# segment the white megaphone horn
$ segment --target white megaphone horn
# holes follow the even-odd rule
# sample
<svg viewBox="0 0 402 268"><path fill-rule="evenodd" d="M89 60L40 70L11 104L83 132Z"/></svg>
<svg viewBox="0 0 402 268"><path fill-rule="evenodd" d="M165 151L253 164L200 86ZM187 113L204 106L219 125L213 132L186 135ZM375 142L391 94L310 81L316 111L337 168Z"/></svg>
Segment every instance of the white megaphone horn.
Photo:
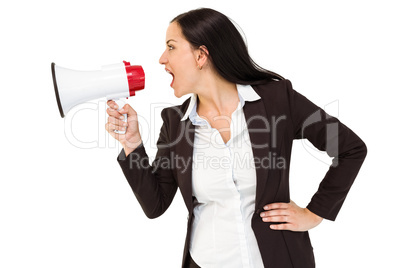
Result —
<svg viewBox="0 0 402 268"><path fill-rule="evenodd" d="M102 66L101 70L91 71L80 71L64 68L52 63L51 66L53 81L58 107L62 118L69 112L72 107L84 102L100 98L105 97L109 100L115 100L120 110L125 104L124 99L135 95L135 91L144 89L145 85L145 75L141 66L137 65L132 65L128 62L124 61L120 63ZM115 131L120 134L124 134L126 131ZM125 121L128 119L125 114Z"/></svg>

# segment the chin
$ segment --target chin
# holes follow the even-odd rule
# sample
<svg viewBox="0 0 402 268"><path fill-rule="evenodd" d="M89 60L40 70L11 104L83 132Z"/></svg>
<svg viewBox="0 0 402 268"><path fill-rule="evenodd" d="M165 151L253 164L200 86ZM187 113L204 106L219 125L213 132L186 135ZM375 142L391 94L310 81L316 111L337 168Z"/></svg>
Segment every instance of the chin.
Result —
<svg viewBox="0 0 402 268"><path fill-rule="evenodd" d="M177 90L173 88L174 92L174 95L178 98L182 97L181 96L181 95Z"/></svg>
<svg viewBox="0 0 402 268"><path fill-rule="evenodd" d="M189 90L186 90L186 86L184 89L183 87L179 88L177 86L173 86L175 87L172 87L174 91L174 95L178 98L180 98L185 95L192 93L187 91Z"/></svg>
<svg viewBox="0 0 402 268"><path fill-rule="evenodd" d="M183 95L181 90L176 87L172 87L174 91L174 95L178 98L182 97Z"/></svg>

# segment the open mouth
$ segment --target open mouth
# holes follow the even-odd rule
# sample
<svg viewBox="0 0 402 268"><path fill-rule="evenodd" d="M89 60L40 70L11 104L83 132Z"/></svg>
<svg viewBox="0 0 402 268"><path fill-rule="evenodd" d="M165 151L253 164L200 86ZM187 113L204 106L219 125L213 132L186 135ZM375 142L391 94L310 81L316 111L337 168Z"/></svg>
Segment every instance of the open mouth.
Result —
<svg viewBox="0 0 402 268"><path fill-rule="evenodd" d="M165 67L166 72L172 75L172 79L173 78L171 83L170 86L172 87L174 80L174 75L171 71L166 68Z"/></svg>

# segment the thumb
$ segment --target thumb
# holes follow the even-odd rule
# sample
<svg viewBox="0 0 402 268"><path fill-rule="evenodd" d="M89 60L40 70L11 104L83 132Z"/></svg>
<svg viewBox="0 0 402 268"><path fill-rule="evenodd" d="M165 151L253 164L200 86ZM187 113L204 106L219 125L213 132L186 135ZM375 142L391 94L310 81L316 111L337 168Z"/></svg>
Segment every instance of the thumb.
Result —
<svg viewBox="0 0 402 268"><path fill-rule="evenodd" d="M137 114L135 110L128 104L125 104L122 109L119 110L119 113L122 114L127 114L128 118L130 116L135 116Z"/></svg>

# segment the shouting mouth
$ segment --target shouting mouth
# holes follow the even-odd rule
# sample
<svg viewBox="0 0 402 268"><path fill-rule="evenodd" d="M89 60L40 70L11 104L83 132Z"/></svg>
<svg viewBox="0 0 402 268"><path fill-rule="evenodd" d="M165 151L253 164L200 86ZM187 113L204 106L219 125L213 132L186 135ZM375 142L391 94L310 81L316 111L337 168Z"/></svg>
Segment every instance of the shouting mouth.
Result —
<svg viewBox="0 0 402 268"><path fill-rule="evenodd" d="M171 83L170 86L172 87L174 80L174 75L169 69L165 68L166 72L172 75L172 79L173 78Z"/></svg>

